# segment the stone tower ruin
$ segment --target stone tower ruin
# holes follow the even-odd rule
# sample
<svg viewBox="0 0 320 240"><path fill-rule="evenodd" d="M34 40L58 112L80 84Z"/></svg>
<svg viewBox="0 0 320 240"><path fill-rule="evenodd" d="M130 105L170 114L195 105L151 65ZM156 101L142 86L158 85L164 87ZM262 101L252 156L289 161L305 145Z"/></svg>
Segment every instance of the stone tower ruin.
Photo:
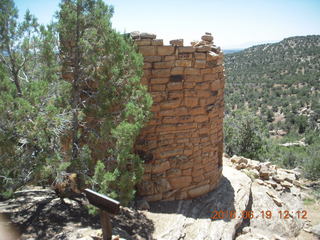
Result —
<svg viewBox="0 0 320 240"><path fill-rule="evenodd" d="M138 186L138 194L145 197L147 201L186 199L196 197L208 192L215 188L219 182L222 170L223 137L224 95L224 77L223 54L221 50L213 44L213 38L211 34L206 32L201 41L192 42L191 46L184 46L182 39L172 40L168 46L163 45L163 39L156 39L156 35L145 33L133 32L131 35L144 59L144 74L141 80L148 88L154 102L151 110L153 114L152 118L142 131L136 143L135 150L145 161L145 171L142 182Z"/></svg>

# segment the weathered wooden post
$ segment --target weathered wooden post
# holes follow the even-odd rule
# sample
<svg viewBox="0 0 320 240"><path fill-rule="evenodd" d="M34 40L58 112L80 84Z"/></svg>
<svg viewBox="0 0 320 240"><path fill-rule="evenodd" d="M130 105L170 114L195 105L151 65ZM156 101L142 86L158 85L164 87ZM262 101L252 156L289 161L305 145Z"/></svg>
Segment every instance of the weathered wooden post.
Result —
<svg viewBox="0 0 320 240"><path fill-rule="evenodd" d="M120 209L120 203L117 201L102 194L96 192L90 189L85 189L84 192L85 193L87 198L91 204L99 208L100 210L100 219L102 228L103 236L103 240L111 240L112 238L112 227L109 214L118 214Z"/></svg>

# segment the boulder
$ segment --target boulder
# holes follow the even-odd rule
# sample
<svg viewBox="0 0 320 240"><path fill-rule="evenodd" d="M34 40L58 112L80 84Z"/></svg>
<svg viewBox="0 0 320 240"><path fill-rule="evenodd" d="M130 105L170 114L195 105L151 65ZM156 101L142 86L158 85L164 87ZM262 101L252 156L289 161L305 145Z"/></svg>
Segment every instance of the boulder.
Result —
<svg viewBox="0 0 320 240"><path fill-rule="evenodd" d="M284 181L285 179L286 178L282 175L281 175L275 174L277 175L272 176L272 178L275 182L280 183Z"/></svg>
<svg viewBox="0 0 320 240"><path fill-rule="evenodd" d="M251 180L245 174L230 167L224 166L223 171L223 176L216 190L210 192L203 196L190 200L185 200L166 202L150 203L150 211L144 213L148 218L153 220L155 229L153 236L154 239L165 239L169 240L184 239L193 239L197 240L210 239L221 239L225 240L230 239L234 239L237 229L241 224L244 219L238 218L233 218L228 217L230 211L240 212L245 210L249 202ZM220 215L220 217L214 214L220 211L224 216ZM215 215L216 219L209 219ZM161 216L158 215L161 211Z"/></svg>
<svg viewBox="0 0 320 240"><path fill-rule="evenodd" d="M292 184L291 183L287 181L284 181L280 183L280 185L286 188L290 188L294 185Z"/></svg>
<svg viewBox="0 0 320 240"><path fill-rule="evenodd" d="M320 237L320 224L313 226L311 230L312 233L317 236Z"/></svg>
<svg viewBox="0 0 320 240"><path fill-rule="evenodd" d="M270 176L270 173L268 167L265 165L261 165L261 167L259 171L260 177L260 178L264 180L268 180Z"/></svg>
<svg viewBox="0 0 320 240"><path fill-rule="evenodd" d="M183 46L183 39L173 39L175 40L171 40L169 43L173 46Z"/></svg>
<svg viewBox="0 0 320 240"><path fill-rule="evenodd" d="M279 215L279 211L289 210L293 212L302 209L301 201L296 197L292 196L289 192L285 198L274 190L269 188L265 186L262 186L255 182L254 181L251 188L252 196L252 204L251 209L255 217L250 220L251 233L256 235L260 235L264 236L268 239L272 239L276 236L286 239L293 238L297 236L303 225L303 221L294 215L288 219L282 219ZM266 218L266 210L270 210L272 214L271 218ZM291 200L288 199L290 195Z"/></svg>
<svg viewBox="0 0 320 240"><path fill-rule="evenodd" d="M143 39L155 39L156 37L156 35L155 34L143 32L143 33L140 34L140 38Z"/></svg>
<svg viewBox="0 0 320 240"><path fill-rule="evenodd" d="M259 171L261 166L259 161L253 160L248 160L247 166L249 167L247 168L254 169L255 169Z"/></svg>
<svg viewBox="0 0 320 240"><path fill-rule="evenodd" d="M134 31L130 33L131 38L134 39L139 39L140 37L140 32L138 31Z"/></svg>
<svg viewBox="0 0 320 240"><path fill-rule="evenodd" d="M212 42L213 40L213 36L211 35L206 34L201 37L201 38L203 41Z"/></svg>
<svg viewBox="0 0 320 240"><path fill-rule="evenodd" d="M278 169L277 171L277 175L282 179L286 180L291 183L293 183L296 179L297 181L296 175L294 173L290 172L287 170L282 169Z"/></svg>
<svg viewBox="0 0 320 240"><path fill-rule="evenodd" d="M236 164L236 169L239 170L246 168L247 165L244 163L243 162L239 163L237 166Z"/></svg>
<svg viewBox="0 0 320 240"><path fill-rule="evenodd" d="M246 159L246 158L234 155L231 159L230 159L232 163L239 164L243 163L246 164L248 163L248 159Z"/></svg>

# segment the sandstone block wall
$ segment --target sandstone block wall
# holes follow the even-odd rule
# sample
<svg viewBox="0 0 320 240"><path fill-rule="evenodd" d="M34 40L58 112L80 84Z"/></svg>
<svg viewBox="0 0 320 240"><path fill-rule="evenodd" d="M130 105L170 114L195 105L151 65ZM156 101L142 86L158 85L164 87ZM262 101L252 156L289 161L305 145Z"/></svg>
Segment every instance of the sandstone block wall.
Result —
<svg viewBox="0 0 320 240"><path fill-rule="evenodd" d="M224 90L224 76L223 55L219 47L213 46L213 38L210 33L206 33L200 41L192 42L192 46L184 46L182 39L172 40L168 46L163 45L163 40L159 39L153 34L135 32L131 35L144 59L144 75L141 81L147 86L154 102L152 109L153 116L151 120L143 130L136 143L135 149L145 161L145 173L142 181L138 187L138 193L150 201L184 199L196 197L208 192L216 187L221 176L222 168L223 138L223 126L224 104L223 100Z"/></svg>

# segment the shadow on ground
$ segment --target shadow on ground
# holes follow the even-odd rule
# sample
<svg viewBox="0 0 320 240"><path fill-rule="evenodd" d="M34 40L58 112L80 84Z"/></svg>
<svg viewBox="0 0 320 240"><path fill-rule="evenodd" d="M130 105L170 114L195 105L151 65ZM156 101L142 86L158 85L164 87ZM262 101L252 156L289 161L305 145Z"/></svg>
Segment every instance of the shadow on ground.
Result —
<svg viewBox="0 0 320 240"><path fill-rule="evenodd" d="M55 193L49 189L36 188L18 192L13 199L0 202L0 212L8 218L20 234L22 240L30 238L37 239L70 239L70 236L80 229L91 233L101 229L100 224L99 216L93 216L89 214L85 206L87 203L85 199L78 199L78 201L65 199L65 203L62 203L60 199L56 197ZM113 227L113 235L118 235L126 239L135 239L138 237L145 239L151 239L151 235L154 230L153 223L145 217L143 213L126 208L121 208L120 214L112 217L111 219Z"/></svg>
<svg viewBox="0 0 320 240"><path fill-rule="evenodd" d="M196 219L203 218L207 219L210 218L214 221L218 220L222 220L227 222L231 220L230 216L229 216L232 211L235 211L234 200L235 193L230 181L225 177L223 175L218 186L216 189L200 197L194 199L188 200L165 201L159 202L154 202L150 203L150 212L157 213L164 213L181 214L187 217ZM221 214L225 214L222 217Z"/></svg>

